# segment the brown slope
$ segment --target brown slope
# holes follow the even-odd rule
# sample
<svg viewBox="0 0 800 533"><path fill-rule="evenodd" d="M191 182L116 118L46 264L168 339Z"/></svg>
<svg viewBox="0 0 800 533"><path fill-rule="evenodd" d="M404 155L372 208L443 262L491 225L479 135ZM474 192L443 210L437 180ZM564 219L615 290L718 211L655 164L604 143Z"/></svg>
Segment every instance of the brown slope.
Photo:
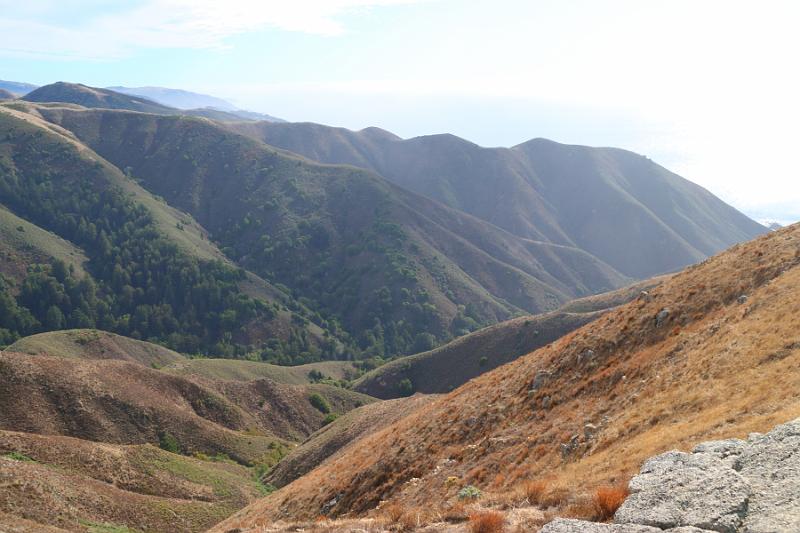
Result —
<svg viewBox="0 0 800 533"><path fill-rule="evenodd" d="M105 524L123 526L140 531L201 531L259 496L260 490L250 469L224 461L210 461L176 455L149 445L116 445L92 442L68 437L35 435L28 433L0 431L0 530L17 522L32 520L23 531L46 531L47 524L71 531L85 531L95 525Z"/></svg>
<svg viewBox="0 0 800 533"><path fill-rule="evenodd" d="M377 136L373 130L352 131L305 123L273 124L231 124L229 128L276 146L325 163L349 164L373 170L403 187L479 217L522 237L570 245L586 250L626 275L641 278L679 269L734 244L766 232L764 228L709 193L642 156L624 150L565 145L539 138L512 148L484 148L452 135L433 135L403 140L386 133Z"/></svg>
<svg viewBox="0 0 800 533"><path fill-rule="evenodd" d="M571 301L553 312L511 319L463 336L435 349L395 360L379 367L355 381L354 390L383 399L396 398L410 392L400 387L402 380L409 380L412 391L428 394L447 393L462 385L467 381L548 344L601 316L605 311L633 300L644 290L650 290L667 278L661 277L648 280L614 291Z"/></svg>
<svg viewBox="0 0 800 533"><path fill-rule="evenodd" d="M163 368L163 371L185 376L199 376L219 380L250 381L262 378L267 378L280 383L294 385L311 384L313 380L310 374L315 371L328 378L338 381L348 381L352 379L358 374L358 370L351 361L325 361L294 366L282 366L259 362L241 360L219 359L203 359L185 359Z"/></svg>
<svg viewBox="0 0 800 533"><path fill-rule="evenodd" d="M599 482L617 482L631 475L645 458L671 448L684 448L703 440L764 430L800 415L800 337L800 224L734 248L679 274L652 291L651 296L629 303L545 348L484 375L390 427L358 443L342 455L215 527L212 532L267 523L280 517L305 518L324 511L331 514L366 513L384 499L434 507L453 499L456 490L443 487L446 477L455 476L461 485L469 483L482 487L509 488L521 480L538 477L569 478L587 487ZM594 423L592 438L585 438L584 424ZM562 456L562 443L574 442Z"/></svg>
<svg viewBox="0 0 800 533"><path fill-rule="evenodd" d="M317 431L285 457L264 477L264 481L277 487L281 487L309 472L329 458L334 456L347 446L396 422L416 409L433 401L435 396L418 394L411 397L372 403L353 410Z"/></svg>
<svg viewBox="0 0 800 533"><path fill-rule="evenodd" d="M256 464L270 449L270 444L285 439L295 440L303 438L322 426L325 415L310 404L309 397L313 392L322 393L339 413L370 401L367 397L332 387L321 385L314 388L278 384L268 380L241 382L194 381L155 370L136 363L108 360L83 360L2 352L0 356L0 374L5 385L0 392L0 429L76 437L96 441L127 444L158 443L165 431L176 438L183 452L224 453L243 464Z"/></svg>

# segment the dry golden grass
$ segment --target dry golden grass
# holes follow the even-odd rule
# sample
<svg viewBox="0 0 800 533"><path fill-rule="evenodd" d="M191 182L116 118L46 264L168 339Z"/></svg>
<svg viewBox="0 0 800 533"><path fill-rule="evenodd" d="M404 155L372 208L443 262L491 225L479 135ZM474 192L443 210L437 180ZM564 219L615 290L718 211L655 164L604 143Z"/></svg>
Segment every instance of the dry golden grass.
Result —
<svg viewBox="0 0 800 533"><path fill-rule="evenodd" d="M495 511L484 511L472 514L469 516L469 531L472 533L502 533L505 529L505 519L503 514Z"/></svg>
<svg viewBox="0 0 800 533"><path fill-rule="evenodd" d="M405 508L401 505L396 503L392 503L381 507L380 514L388 521L392 523L399 522L401 518L405 512Z"/></svg>
<svg viewBox="0 0 800 533"><path fill-rule="evenodd" d="M401 531L413 531L427 525L431 522L431 510L420 507L416 507L405 510L396 523L400 526Z"/></svg>
<svg viewBox="0 0 800 533"><path fill-rule="evenodd" d="M671 449L687 449L704 440L745 436L800 416L800 280L800 224L742 245L672 277L650 293L650 298L631 302L546 347L480 377L415 412L393 426L359 442L342 455L248 510L252 515L272 519L303 516L343 492L349 504L335 512L365 513L381 499L433 508L453 497L453 491L444 489L446 478L453 476L472 484L469 474L479 475L488 484L476 484L481 490L512 491L526 472L548 480L549 489L534 488L539 507L559 508L584 515L596 513L590 494L583 500L564 487L616 486L637 472L644 459ZM551 376L536 390L529 394L532 378L544 370ZM561 445L576 436L578 444L572 453L562 458ZM246 526L250 520L236 517L224 523L227 528ZM663 308L671 311L661 327L655 327L655 317ZM598 427L592 439L584 439L584 426L588 421ZM591 361L575 362L589 349L595 354ZM507 486L488 487L503 474ZM748 297L745 303L737 302L741 294Z"/></svg>
<svg viewBox="0 0 800 533"><path fill-rule="evenodd" d="M595 512L595 519L604 522L610 520L625 500L630 495L629 491L625 485L613 486L601 487L596 490L592 501Z"/></svg>
<svg viewBox="0 0 800 533"><path fill-rule="evenodd" d="M456 523L467 521L470 515L466 505L462 501L458 501L447 507L440 512L442 520L449 522Z"/></svg>
<svg viewBox="0 0 800 533"><path fill-rule="evenodd" d="M541 505L544 497L548 490L549 486L548 482L544 480L532 480L524 483L521 488L522 493L526 501L531 505Z"/></svg>

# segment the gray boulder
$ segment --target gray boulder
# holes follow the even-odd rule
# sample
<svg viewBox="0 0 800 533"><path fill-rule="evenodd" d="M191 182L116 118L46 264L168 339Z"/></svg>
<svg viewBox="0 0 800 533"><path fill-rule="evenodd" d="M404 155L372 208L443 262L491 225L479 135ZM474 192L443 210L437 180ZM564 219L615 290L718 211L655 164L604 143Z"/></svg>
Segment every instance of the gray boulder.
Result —
<svg viewBox="0 0 800 533"><path fill-rule="evenodd" d="M672 451L648 460L643 466L639 475L632 479L630 485L631 495L615 514L615 522L626 524L640 524L666 529L684 526L692 526L723 533L735 533L741 525L751 493L749 484L725 461L711 454L690 454Z"/></svg>
<svg viewBox="0 0 800 533"><path fill-rule="evenodd" d="M540 533L662 533L665 531L654 527L631 524L610 524L594 523L571 519L557 519L544 526ZM683 527L666 530L672 533L706 533L705 531L697 528L689 527Z"/></svg>
<svg viewBox="0 0 800 533"><path fill-rule="evenodd" d="M706 442L696 446L691 454L673 451L649 459L630 483L631 495L616 512L614 524L603 524L559 519L544 527L543 533L629 533L665 531L685 533L695 532L746 533L800 533L800 419L775 428L767 434L751 434L747 440L732 439Z"/></svg>
<svg viewBox="0 0 800 533"><path fill-rule="evenodd" d="M740 473L751 485L754 496L751 500L742 529L742 533L800 532L800 420L777 427L766 435L753 435L739 457L736 466Z"/></svg>

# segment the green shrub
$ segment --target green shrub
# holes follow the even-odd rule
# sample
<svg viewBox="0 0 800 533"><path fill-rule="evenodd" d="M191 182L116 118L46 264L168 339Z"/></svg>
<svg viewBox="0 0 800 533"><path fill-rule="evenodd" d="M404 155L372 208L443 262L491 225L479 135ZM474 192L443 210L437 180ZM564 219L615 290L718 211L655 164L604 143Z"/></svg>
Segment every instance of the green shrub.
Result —
<svg viewBox="0 0 800 533"><path fill-rule="evenodd" d="M323 425L327 425L331 423L337 419L339 415L335 413L328 413L323 422Z"/></svg>
<svg viewBox="0 0 800 533"><path fill-rule="evenodd" d="M172 435L168 432L164 431L159 434L159 447L164 450L172 453L179 454L181 453L181 449L179 441Z"/></svg>
<svg viewBox="0 0 800 533"><path fill-rule="evenodd" d="M2 456L3 457L17 461L28 462L35 462L35 460L26 455L15 451L7 453Z"/></svg>
<svg viewBox="0 0 800 533"><path fill-rule="evenodd" d="M482 367L482 368L487 366L488 364L488 358L485 356L484 356L480 358L479 362L479 366Z"/></svg>
<svg viewBox="0 0 800 533"><path fill-rule="evenodd" d="M476 487L471 485L468 485L460 490L458 493L458 498L463 500L464 499L468 499L473 500L477 499L482 495L482 491Z"/></svg>
<svg viewBox="0 0 800 533"><path fill-rule="evenodd" d="M313 393L309 398L309 400L312 406L324 414L328 414L332 411L328 402L324 397L317 393Z"/></svg>
<svg viewBox="0 0 800 533"><path fill-rule="evenodd" d="M398 383L398 391L400 395L404 397L411 396L414 392L414 386L411 380L407 378L405 378Z"/></svg>

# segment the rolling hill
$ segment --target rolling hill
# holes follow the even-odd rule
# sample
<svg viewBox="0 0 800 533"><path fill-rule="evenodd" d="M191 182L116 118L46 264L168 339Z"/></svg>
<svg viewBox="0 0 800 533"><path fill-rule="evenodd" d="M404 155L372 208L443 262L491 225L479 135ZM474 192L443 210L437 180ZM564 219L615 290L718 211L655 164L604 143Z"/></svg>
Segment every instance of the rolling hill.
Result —
<svg viewBox="0 0 800 533"><path fill-rule="evenodd" d="M109 90L91 87L81 84L62 82L57 82L36 89L26 94L22 99L29 102L45 103L50 102L60 102L76 104L84 107L114 109L122 109L149 113L170 114L175 111L173 108L159 104L151 100L137 96L124 94Z"/></svg>
<svg viewBox="0 0 800 533"><path fill-rule="evenodd" d="M371 401L369 397L339 388L325 385L285 385L265 379L246 382L220 381L179 377L135 363L111 360L82 360L53 356L33 356L6 351L0 355L0 371L6 384L0 398L0 429L69 436L95 441L124 444L159 443L167 433L176 440L180 449L186 453L225 454L237 462L251 466L257 464L272 444L302 439L323 425L326 414L312 405L309 399L315 393L324 396L333 412L342 413Z"/></svg>
<svg viewBox="0 0 800 533"><path fill-rule="evenodd" d="M51 526L61 531L117 532L149 531L200 532L263 494L263 489L254 477L252 470L229 461L187 457L168 452L151 445L120 445L92 442L75 438L5 431L0 431L0 478L3 484L0 494L0 529L11 532L47 532Z"/></svg>
<svg viewBox="0 0 800 533"><path fill-rule="evenodd" d="M432 135L405 140L373 127L358 132L306 123L276 124L260 123L230 125L230 129L324 163L347 164L375 171L400 186L473 215L524 238L571 246L587 251L624 274L639 279L679 269L740 242L764 233L766 229L713 196L706 190L674 174L642 156L624 150L565 145L543 139L535 139L511 148L484 148L452 135Z"/></svg>
<svg viewBox="0 0 800 533"><path fill-rule="evenodd" d="M173 363L163 368L164 371L186 376L199 376L214 379L233 381L248 381L262 378L266 378L282 383L293 385L309 384L315 382L313 376L316 372L320 376L319 380L330 379L336 381L348 381L358 374L358 370L351 361L324 361L292 366L281 366L260 362L224 359L203 359L185 359Z"/></svg>
<svg viewBox="0 0 800 533"><path fill-rule="evenodd" d="M360 350L380 356L420 351L457 334L519 314L551 310L572 298L624 286L628 279L587 253L571 247L521 239L490 224L404 190L371 173L350 167L321 165L273 149L207 121L114 111L40 107L36 112L69 131L118 168L125 168L145 187L175 207L192 215L234 261L268 280L288 287L293 295L319 312L326 324L339 323Z"/></svg>
<svg viewBox="0 0 800 533"><path fill-rule="evenodd" d="M446 514L458 503L457 492L470 484L493 496L484 503L511 501L527 481L538 480L559 499L555 512L567 512L569 505L599 485L626 482L645 458L670 449L687 449L697 442L762 432L800 415L797 364L800 357L798 291L800 284L800 225L795 225L731 249L670 278L647 295L614 310L548 346L475 379L451 393L419 409L388 428L368 436L313 471L214 527L213 533L248 528L281 519L305 519L318 516L362 515L391 504Z"/></svg>
<svg viewBox="0 0 800 533"><path fill-rule="evenodd" d="M205 365L196 372L180 367L194 362L160 346L95 330L71 330L40 334L19 340L10 349L0 353L0 375L4 384L0 398L0 526L19 527L21 531L43 531L46 525L73 531L105 531L104 527L135 531L201 531L272 489L260 479L294 446L328 423L331 415L342 415L373 402L373 398L337 387L314 382L308 371L326 372L333 377L343 376L348 367L335 361L292 368L234 360L201 360L213 364L211 373Z"/></svg>
<svg viewBox="0 0 800 533"><path fill-rule="evenodd" d="M88 360L117 360L133 362L156 368L186 360L185 356L159 345L126 337L103 331L87 329L77 329L75 330L64 330L42 333L20 339L8 347L8 351L36 355L57 355L61 357Z"/></svg>
<svg viewBox="0 0 800 533"><path fill-rule="evenodd" d="M186 102L193 101L216 101L213 97L180 91L175 94L176 90L156 87L147 87L138 89L118 91L114 88L104 89L81 84L61 81L36 88L22 97L23 101L41 103L62 103L78 105L84 107L104 109L121 109L161 115L184 115L207 118L213 120L225 122L243 122L264 120L275 122L284 122L268 115L235 109L230 109L231 105L222 107L206 105L189 108L181 106L174 106L168 103L172 101Z"/></svg>
<svg viewBox="0 0 800 533"><path fill-rule="evenodd" d="M11 100L16 99L17 95L5 89L0 88L0 100Z"/></svg>

